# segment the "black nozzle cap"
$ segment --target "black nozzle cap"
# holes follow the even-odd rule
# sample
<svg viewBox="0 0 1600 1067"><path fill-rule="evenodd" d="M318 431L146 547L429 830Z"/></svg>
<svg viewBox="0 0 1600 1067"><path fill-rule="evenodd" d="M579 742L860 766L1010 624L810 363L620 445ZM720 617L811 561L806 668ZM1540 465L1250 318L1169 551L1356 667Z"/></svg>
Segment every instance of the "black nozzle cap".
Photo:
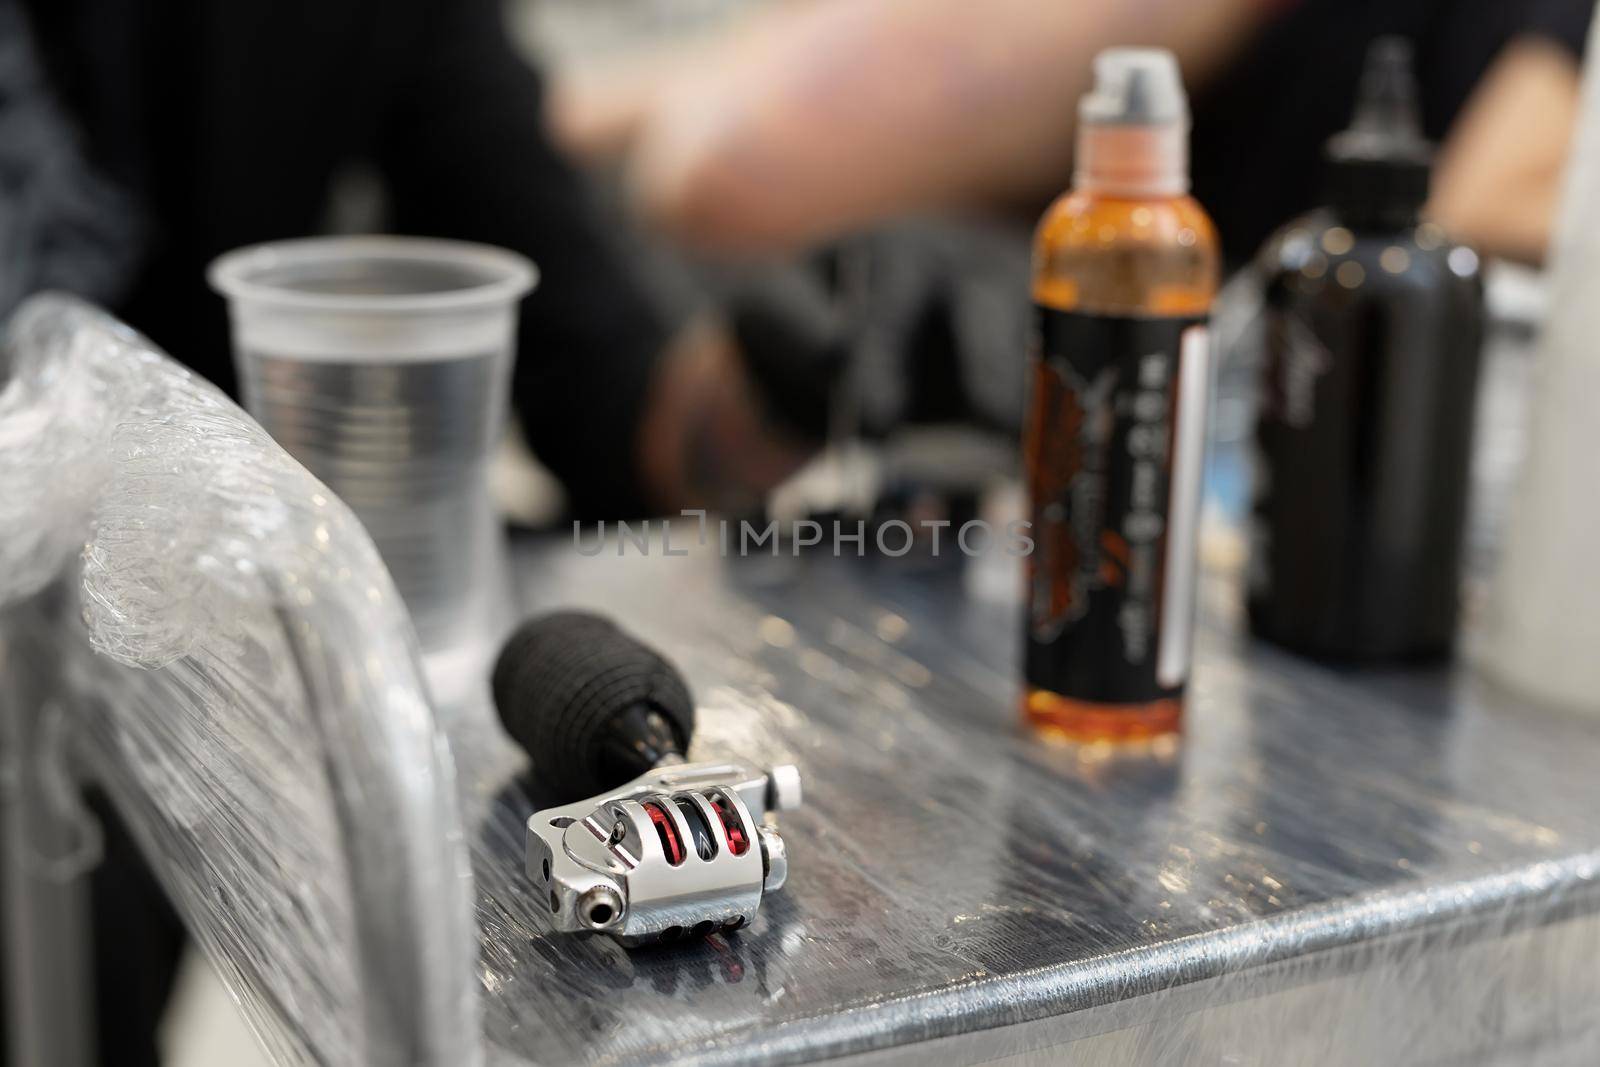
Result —
<svg viewBox="0 0 1600 1067"><path fill-rule="evenodd" d="M493 671L492 692L503 727L531 758L536 784L562 802L603 792L648 771L667 756L684 756L694 727L694 705L681 675L669 661L601 616L568 610L524 622L504 644Z"/></svg>
<svg viewBox="0 0 1600 1067"><path fill-rule="evenodd" d="M1329 202L1341 216L1355 223L1402 226L1413 222L1429 194L1433 146L1422 136L1410 42L1393 36L1378 39L1368 49L1355 111L1350 127L1331 139L1327 144Z"/></svg>

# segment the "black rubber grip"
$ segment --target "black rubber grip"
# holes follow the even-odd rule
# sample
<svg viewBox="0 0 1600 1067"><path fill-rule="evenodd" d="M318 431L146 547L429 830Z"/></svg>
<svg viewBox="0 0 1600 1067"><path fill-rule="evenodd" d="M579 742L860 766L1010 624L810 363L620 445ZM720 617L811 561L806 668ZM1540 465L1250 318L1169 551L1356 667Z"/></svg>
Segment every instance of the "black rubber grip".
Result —
<svg viewBox="0 0 1600 1067"><path fill-rule="evenodd" d="M694 705L682 677L671 663L603 617L569 610L528 621L506 641L493 671L492 690L503 727L531 758L536 783L564 802L602 792L647 771L663 754L686 752L694 724Z"/></svg>

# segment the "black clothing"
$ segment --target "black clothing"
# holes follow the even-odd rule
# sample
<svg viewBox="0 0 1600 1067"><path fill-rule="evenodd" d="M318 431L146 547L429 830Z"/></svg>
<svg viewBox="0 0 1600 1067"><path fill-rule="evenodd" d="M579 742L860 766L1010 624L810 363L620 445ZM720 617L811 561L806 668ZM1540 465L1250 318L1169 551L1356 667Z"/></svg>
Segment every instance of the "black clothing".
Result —
<svg viewBox="0 0 1600 1067"><path fill-rule="evenodd" d="M1349 125L1367 45L1380 36L1395 33L1412 41L1425 133L1436 142L1443 138L1483 74L1511 38L1524 34L1546 36L1581 56L1593 0L1291 0L1282 4L1221 74L1193 98L1192 191L1216 221L1228 261L1236 264L1248 258L1277 227L1323 201L1323 149L1327 139Z"/></svg>
<svg viewBox="0 0 1600 1067"><path fill-rule="evenodd" d="M143 244L137 207L124 191L86 164L71 120L50 88L27 21L14 0L0 0L0 318L31 292L49 288L69 288L88 299L106 303L122 295L131 280L138 248ZM0 383L5 379L4 354L0 352Z"/></svg>
<svg viewBox="0 0 1600 1067"><path fill-rule="evenodd" d="M234 387L224 303L205 286L204 269L213 256L242 245L315 233L323 228L334 176L353 165L373 167L385 186L390 228L398 232L481 241L521 251L540 267L541 281L522 314L515 401L534 451L564 480L578 512L601 515L638 506L633 438L648 378L668 329L588 203L585 190L543 135L539 79L512 51L497 0L24 0L55 92L80 127L88 160L142 201L149 238L127 294L110 309L226 390Z"/></svg>

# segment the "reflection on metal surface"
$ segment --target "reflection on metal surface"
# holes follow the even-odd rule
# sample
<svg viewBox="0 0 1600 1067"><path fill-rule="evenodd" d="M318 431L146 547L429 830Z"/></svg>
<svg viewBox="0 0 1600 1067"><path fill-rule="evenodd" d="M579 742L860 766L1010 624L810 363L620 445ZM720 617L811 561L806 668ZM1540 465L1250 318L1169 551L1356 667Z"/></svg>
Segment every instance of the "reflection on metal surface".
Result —
<svg viewBox="0 0 1600 1067"><path fill-rule="evenodd" d="M1600 1039L1593 955L1600 947L1600 791L1593 774L1600 724L1515 706L1470 676L1439 673L1342 676L1256 646L1220 626L1234 592L1214 583L1204 597L1190 725L1181 746L1142 756L1039 745L1015 728L1016 602L969 593L965 576L852 559L581 558L562 540L517 546L524 607L626 609L630 627L679 661L703 702L695 758L799 763L807 777L806 807L784 818L793 876L749 928L692 946L630 953L606 938L566 939L543 934L521 866L522 821L540 799L484 706L444 712L469 791L490 1058L499 1062L793 1061L904 1045L920 1063L1014 1055L1058 1063L1075 1040L1084 1054L1201 1060L1282 1050L1284 1063L1464 1057L1499 1048L1579 1048Z"/></svg>

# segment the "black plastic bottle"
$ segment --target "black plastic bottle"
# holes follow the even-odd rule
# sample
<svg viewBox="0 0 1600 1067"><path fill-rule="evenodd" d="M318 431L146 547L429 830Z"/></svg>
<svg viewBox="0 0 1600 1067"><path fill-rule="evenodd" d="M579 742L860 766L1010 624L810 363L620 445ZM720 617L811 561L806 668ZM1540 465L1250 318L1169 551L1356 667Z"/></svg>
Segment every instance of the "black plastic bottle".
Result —
<svg viewBox="0 0 1600 1067"><path fill-rule="evenodd" d="M1261 399L1257 425L1258 459L1249 588L1249 616L1254 633L1301 653L1333 659L1413 659L1448 655L1456 628L1459 567L1468 490L1472 428L1484 325L1483 290L1478 256L1419 215L1427 196L1431 150L1420 134L1408 44L1389 37L1370 49L1353 125L1327 145L1329 206L1285 227L1264 249L1267 325Z"/></svg>

